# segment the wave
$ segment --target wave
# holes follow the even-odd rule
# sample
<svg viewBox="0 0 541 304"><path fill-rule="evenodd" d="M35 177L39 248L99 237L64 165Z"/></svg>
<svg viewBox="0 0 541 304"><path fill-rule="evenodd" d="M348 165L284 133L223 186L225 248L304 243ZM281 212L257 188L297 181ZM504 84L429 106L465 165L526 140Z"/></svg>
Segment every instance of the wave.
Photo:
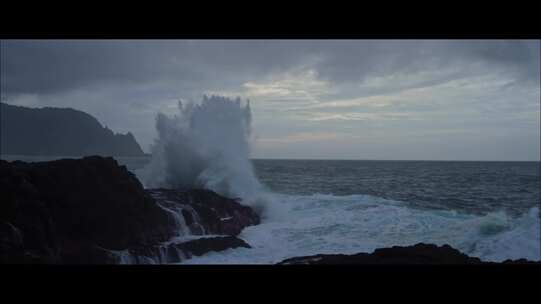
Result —
<svg viewBox="0 0 541 304"><path fill-rule="evenodd" d="M265 192L255 175L250 158L251 126L251 112L248 100L244 106L239 97L235 100L218 96L204 97L200 103L178 103L178 113L171 117L159 113L156 120L156 127L158 135L152 147L152 158L149 164L138 174L145 187L160 187L176 189L195 189L200 188L209 189L228 197L242 198L242 203L254 207L259 214L264 213L264 208L267 204Z"/></svg>
<svg viewBox="0 0 541 304"><path fill-rule="evenodd" d="M371 252L377 248L412 245L421 242L440 245L448 244L471 256L475 256L487 261L499 261L523 258L537 261L541 260L539 207L534 207L520 217L513 217L502 211L490 213L482 216L463 213L451 210L424 210L412 208L403 202L395 201L367 195L356 195L340 196L317 194L307 196L276 194L273 201L287 209L287 215L266 220L261 225L245 228L240 237L252 245L253 249L236 249L218 253L213 253L185 262L190 264L207 263L249 263L275 263L290 257L318 254L351 254L361 252Z"/></svg>
<svg viewBox="0 0 541 304"><path fill-rule="evenodd" d="M156 125L158 136L152 148L152 158L149 164L137 174L146 187L160 187L178 189L207 188L228 197L241 198L243 204L250 205L262 216L262 224L244 229L240 236L252 245L252 249L236 249L218 253L213 253L187 261L187 263L275 263L290 257L323 253L337 253L350 254L360 252L370 252L377 248L399 245L406 246L421 242L439 244L448 244L472 256L491 261L524 258L540 261L540 232L539 207L534 208L519 218L513 217L502 211L489 213L483 216L447 210L427 210L415 209L402 202L366 195L339 196L326 194L300 195L276 194L266 190L256 177L250 160L251 124L252 117L249 102L243 105L240 99L233 100L223 97L206 97L199 103L178 104L178 114L171 117L161 114L157 116Z"/></svg>

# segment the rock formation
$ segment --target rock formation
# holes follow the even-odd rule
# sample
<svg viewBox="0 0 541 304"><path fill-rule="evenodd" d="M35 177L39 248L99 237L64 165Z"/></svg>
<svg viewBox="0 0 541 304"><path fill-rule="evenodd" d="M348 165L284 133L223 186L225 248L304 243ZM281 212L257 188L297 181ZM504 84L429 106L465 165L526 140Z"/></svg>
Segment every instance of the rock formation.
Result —
<svg viewBox="0 0 541 304"><path fill-rule="evenodd" d="M475 257L470 257L454 248L448 245L439 246L432 244L419 243L412 246L394 246L390 248L385 248L377 249L372 253L359 253L351 255L337 254L321 254L310 256L296 257L285 260L277 264L288 265L302 264L313 265L415 265L462 265L491 264L490 262L484 262ZM507 264L512 264L537 263L528 261L524 259L514 261L510 260L503 262Z"/></svg>
<svg viewBox="0 0 541 304"><path fill-rule="evenodd" d="M184 258L211 250L221 250L227 247L248 246L242 240L234 238L245 226L259 224L259 217L250 208L208 190L193 190L181 192L170 190L145 190L136 177L123 166L119 166L114 159L94 156L80 159L69 159L33 163L0 161L0 260L4 263L118 263L120 255L131 255L131 260L151 262L178 262L178 258L169 261L157 254L156 248L174 247L183 251ZM230 238L214 237L215 244L209 244L209 240L193 241L183 244L185 235L226 235ZM146 258L138 258L134 256L146 254ZM170 243L173 238L177 243Z"/></svg>

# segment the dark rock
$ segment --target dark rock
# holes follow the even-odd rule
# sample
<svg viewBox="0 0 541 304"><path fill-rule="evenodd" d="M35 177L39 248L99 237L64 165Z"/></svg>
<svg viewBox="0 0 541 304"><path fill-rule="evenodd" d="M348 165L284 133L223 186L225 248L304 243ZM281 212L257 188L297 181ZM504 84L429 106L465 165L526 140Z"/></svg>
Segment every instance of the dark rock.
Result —
<svg viewBox="0 0 541 304"><path fill-rule="evenodd" d="M394 246L390 248L386 248L376 249L372 254L364 253L360 253L351 255L335 254L326 255L322 254L287 259L277 264L335 264L333 265L346 264L380 265L387 264L401 265L438 264L493 264L489 262L483 262L478 258L470 257L448 245L439 246L431 244L426 244L420 243L415 245L406 247ZM524 263L525 261L518 260L514 263Z"/></svg>
<svg viewBox="0 0 541 304"><path fill-rule="evenodd" d="M512 260L508 259L502 262L502 264L532 264L541 265L541 262L537 262L528 260L523 258L520 259L514 260Z"/></svg>
<svg viewBox="0 0 541 304"><path fill-rule="evenodd" d="M246 226L256 225L260 223L260 219L257 213L252 209L237 202L236 200L223 197L212 191L203 189L183 191L164 189L152 189L146 191L160 204L170 208L182 208L181 212L185 222L190 228L194 234L205 234L238 235Z"/></svg>
<svg viewBox="0 0 541 304"><path fill-rule="evenodd" d="M259 223L259 218L253 210L234 201L207 190L174 191L166 190L146 191L134 175L112 158L94 156L80 159L66 159L47 162L27 163L18 161L12 162L0 161L0 251L0 263L59 263L82 264L112 264L122 262L118 252L129 252L138 257L133 262L148 262L150 258L163 262L201 254L213 250L221 250L248 245L241 240L234 238L213 238L172 245L162 245L180 233L180 225L186 223L192 234L238 235L244 227Z"/></svg>
<svg viewBox="0 0 541 304"><path fill-rule="evenodd" d="M439 246L432 244L426 244L420 243L413 246L399 247L401 246L394 246L390 248L383 248L375 250L372 255L380 260L395 264L405 263L412 264L476 264L481 262L480 258L470 257L448 245Z"/></svg>
<svg viewBox="0 0 541 304"><path fill-rule="evenodd" d="M122 249L143 244L155 243L167 240L174 235L171 218L144 190L138 179L123 166L119 166L113 158L86 157L82 159L67 159L48 162L29 163L0 161L0 220L14 226L21 232L25 252L33 256L41 257L43 262L50 263L61 262L64 255L70 247L67 245L77 243L80 248L95 248Z"/></svg>
<svg viewBox="0 0 541 304"><path fill-rule="evenodd" d="M193 256L200 256L212 251L220 251L242 247L247 248L252 248L245 241L234 236L220 236L216 237L206 237L183 242L173 242L168 244L164 244L149 246L142 246L135 248L129 249L124 258L118 263L143 264L151 264L178 263Z"/></svg>
<svg viewBox="0 0 541 304"><path fill-rule="evenodd" d="M61 253L60 262L64 264L118 264L118 256L113 252L107 249L98 246L90 242L82 240L62 240L64 241L61 245Z"/></svg>
<svg viewBox="0 0 541 304"><path fill-rule="evenodd" d="M182 209L182 215L185 221L186 225L190 226L194 224L195 221L194 220L193 216L190 212L185 209Z"/></svg>
<svg viewBox="0 0 541 304"><path fill-rule="evenodd" d="M211 251L223 251L223 250L241 247L246 248L252 248L243 240L233 236L227 236L223 237L216 237L202 238L178 244L174 246L186 253L189 253L196 256L200 256Z"/></svg>
<svg viewBox="0 0 541 304"><path fill-rule="evenodd" d="M0 263L4 261L12 261L15 263L24 263L24 249L21 232L15 227L11 224L7 222L0 222Z"/></svg>

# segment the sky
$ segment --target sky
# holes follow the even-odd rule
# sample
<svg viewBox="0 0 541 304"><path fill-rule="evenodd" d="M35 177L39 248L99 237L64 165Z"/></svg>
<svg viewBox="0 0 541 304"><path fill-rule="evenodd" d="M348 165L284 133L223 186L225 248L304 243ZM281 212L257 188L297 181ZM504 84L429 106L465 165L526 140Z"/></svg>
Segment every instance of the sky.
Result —
<svg viewBox="0 0 541 304"><path fill-rule="evenodd" d="M261 158L436 160L540 160L540 40L203 40L2 40L0 45L1 99L6 103L34 107L70 107L87 112L116 132L132 132L144 150L148 152L156 135L155 118L157 113L175 114L178 100L199 101L205 93L249 99L253 117L253 140L252 157Z"/></svg>

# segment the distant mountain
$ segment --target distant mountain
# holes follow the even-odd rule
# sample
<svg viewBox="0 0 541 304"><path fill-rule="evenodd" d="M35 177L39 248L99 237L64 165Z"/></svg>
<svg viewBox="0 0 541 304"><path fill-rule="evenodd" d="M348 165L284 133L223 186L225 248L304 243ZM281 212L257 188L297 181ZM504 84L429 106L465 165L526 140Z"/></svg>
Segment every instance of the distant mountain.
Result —
<svg viewBox="0 0 541 304"><path fill-rule="evenodd" d="M133 135L129 132L125 134L116 134L108 128L101 125L96 118L84 112L68 108L30 108L0 103L0 154L68 156L98 155L107 156L144 156L143 152Z"/></svg>

